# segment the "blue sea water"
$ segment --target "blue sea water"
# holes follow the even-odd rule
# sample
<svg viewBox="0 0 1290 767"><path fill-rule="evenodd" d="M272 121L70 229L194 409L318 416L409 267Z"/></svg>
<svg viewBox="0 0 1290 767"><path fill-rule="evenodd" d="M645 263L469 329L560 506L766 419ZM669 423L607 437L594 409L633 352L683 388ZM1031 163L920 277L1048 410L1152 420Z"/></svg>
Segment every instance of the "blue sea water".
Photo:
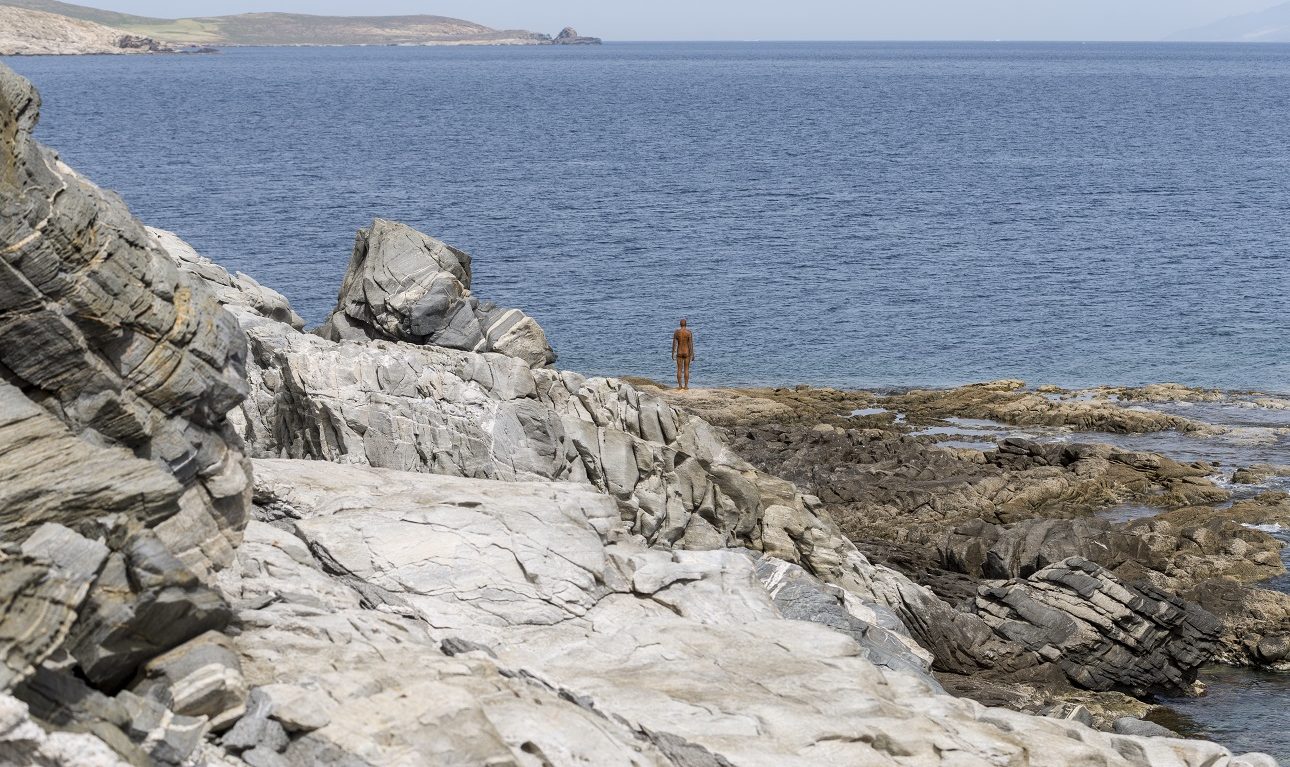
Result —
<svg viewBox="0 0 1290 767"><path fill-rule="evenodd" d="M1290 345L1285 312L1290 266L1290 46L1143 44L749 44L614 44L601 47L232 49L210 56L7 59L41 88L46 104L39 136L100 185L118 190L147 223L177 231L205 254L284 292L308 321L320 322L332 306L356 229L378 216L402 220L474 253L478 294L531 311L547 329L566 367L587 372L670 377L669 336L677 318L688 317L697 335L696 384L803 383L862 386L958 383L1006 376L1065 385L1168 382L1290 391Z"/></svg>

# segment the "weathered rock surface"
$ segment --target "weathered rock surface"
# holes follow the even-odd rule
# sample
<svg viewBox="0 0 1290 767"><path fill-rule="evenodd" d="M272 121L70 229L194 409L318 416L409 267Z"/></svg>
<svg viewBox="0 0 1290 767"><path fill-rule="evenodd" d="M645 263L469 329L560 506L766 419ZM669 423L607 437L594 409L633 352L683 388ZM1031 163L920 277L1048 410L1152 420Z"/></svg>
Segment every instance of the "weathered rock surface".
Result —
<svg viewBox="0 0 1290 767"><path fill-rule="evenodd" d="M1224 619L1224 625L1216 656L1217 661L1234 665L1259 665L1282 671L1290 671L1290 594L1266 589L1248 589L1232 579L1213 579L1201 583L1185 593L1186 597Z"/></svg>
<svg viewBox="0 0 1290 767"><path fill-rule="evenodd" d="M985 580L1023 577L1076 555L1113 572L1120 580L1145 581L1178 594L1208 579L1229 577L1251 584L1284 574L1279 542L1269 535L1222 518L1210 519L1199 525L1180 524L1168 514L1156 518L1120 525L1097 519L1035 519L1000 527L978 520L955 527L939 541L932 540L939 566Z"/></svg>
<svg viewBox="0 0 1290 767"><path fill-rule="evenodd" d="M905 414L911 421L943 419L949 417L988 419L1014 425L1068 426L1078 430L1118 433L1150 432L1171 430L1186 431L1206 431L1206 425L1182 417L1151 411L1130 409L1105 401L1064 400L1059 395L1047 396L1043 393L1024 390L1025 382L1008 380L968 386L947 390L917 390L884 398L881 402L882 406Z"/></svg>
<svg viewBox="0 0 1290 767"><path fill-rule="evenodd" d="M845 428L828 424L783 426L773 421L732 429L733 448L765 470L793 481L825 502L847 534L856 539L921 540L929 530L939 534L956 525L979 519L994 524L1007 524L1039 517L1087 516L1100 509L1130 501L1173 507L1225 500L1229 494L1209 480L1213 467L1183 464L1159 456L1114 449L1107 446L1060 443L1049 444L1017 439L1005 439L991 452L947 450L899 432L870 428Z"/></svg>
<svg viewBox="0 0 1290 767"><path fill-rule="evenodd" d="M543 367L556 359L539 324L518 309L506 309L471 295L471 256L399 223L376 219L370 228L359 230L350 263L343 280L335 312L317 332L332 341L378 339L433 345L474 352L497 352L520 359L532 366Z"/></svg>
<svg viewBox="0 0 1290 767"><path fill-rule="evenodd" d="M93 22L36 10L0 5L0 56L29 55L118 54L174 52L155 40Z"/></svg>
<svg viewBox="0 0 1290 767"><path fill-rule="evenodd" d="M589 482L617 499L650 542L681 543L690 548L750 545L796 561L813 548L811 537L828 534L788 483L757 473L718 440L707 424L617 381L531 368L516 358L381 341L334 343L243 312L241 317L252 347L251 396L243 407L245 437L257 456L307 458L468 477L508 480L557 479Z"/></svg>
<svg viewBox="0 0 1290 767"><path fill-rule="evenodd" d="M290 766L353 755L366 764L537 764L897 764L1016 763L1064 765L1093 760L1108 764L1253 764L1205 743L1104 734L1075 722L1033 718L946 695L920 669L921 661L877 610L836 611L847 599L803 571L738 551L671 551L646 548L610 498L582 484L544 482L506 483L309 462L272 460L256 462L258 514L271 524L252 522L238 551L239 567L220 574L225 594L238 611L241 631L234 640L253 691L248 715L224 739L231 751L274 755ZM890 664L856 640L882 635Z"/></svg>
<svg viewBox="0 0 1290 767"><path fill-rule="evenodd" d="M59 743L78 744L90 762L100 742L131 763L180 764L199 748L209 723L205 717L188 717L123 689L149 660L207 631L223 628L231 615L225 602L207 584L217 570L232 563L250 502L249 464L225 415L245 396L245 338L209 290L177 269L118 199L83 180L30 137L38 115L38 99L30 84L0 64L0 429L0 649L4 654L0 689L26 702L43 724L94 733L97 742L24 734L9 745L29 763L60 764Z"/></svg>
<svg viewBox="0 0 1290 767"><path fill-rule="evenodd" d="M127 763L121 760L105 743L91 735L62 732L47 733L39 724L31 720L26 704L6 694L0 693L0 764L30 767L126 767Z"/></svg>
<svg viewBox="0 0 1290 767"><path fill-rule="evenodd" d="M1122 584L1097 564L1074 557L1036 572L1026 579L982 588L974 607L994 630L1057 663L1075 684L1090 691L1118 690L1140 695L1156 690L1187 690L1194 684L1197 668L1209 658L1222 626L1220 620L1198 606L1151 587Z"/></svg>
<svg viewBox="0 0 1290 767"><path fill-rule="evenodd" d="M884 395L803 388L672 392L642 383L645 388L722 424L735 449L762 469L794 481L820 496L826 510L873 562L891 566L932 591L939 601L897 611L916 639L936 655L935 666L947 688L995 704L1043 714L1069 704L1085 706L1104 728L1121 715L1145 716L1144 705L1119 693L1084 693L1070 686L1089 684L1133 691L1141 682L1089 678L1039 654L1044 645L1025 645L1023 634L982 612L991 626L971 626L961 610L976 611L981 586L997 587L999 579L1023 579L1074 556L1100 564L1121 587L1156 589L1201 600L1224 620L1216 643L1163 632L1162 647L1177 644L1178 663L1161 663L1147 646L1134 643L1127 666L1145 669L1163 687L1183 686L1205 654L1187 648L1210 647L1217 660L1279 667L1282 638L1290 634L1290 625L1274 591L1249 591L1230 578L1250 585L1284 572L1276 539L1242 524L1290 521L1276 493L1226 506L1212 506L1229 495L1210 480L1215 468L1106 446L1005 439L988 451L944 449L931 437L915 437ZM1092 517L1095 512L1126 502L1172 508L1151 519L1115 524ZM1056 621L1073 628L1090 609L1073 592L1051 606L1073 613ZM1055 653L1081 657L1078 641ZM1230 582L1236 596L1208 584ZM1013 586L1020 596L1033 586Z"/></svg>
<svg viewBox="0 0 1290 767"><path fill-rule="evenodd" d="M261 285L252 278L240 272L233 276L222 267L197 253L193 247L172 232L147 226L147 232L180 269L198 278L211 290L222 305L240 307L256 313L263 317L287 324L297 330L304 330L304 321L291 307L286 298L276 291Z"/></svg>
<svg viewBox="0 0 1290 767"><path fill-rule="evenodd" d="M154 244L120 199L89 184L30 137L38 116L38 97L28 82L6 69L0 69L0 147L6 172L0 178L4 215L0 220L0 375L91 444L122 446L172 475L183 491L169 519L147 521L184 562L206 570L228 560L246 508L250 485L237 439L225 416L245 395L245 343L233 317L221 311L215 296L183 274Z"/></svg>

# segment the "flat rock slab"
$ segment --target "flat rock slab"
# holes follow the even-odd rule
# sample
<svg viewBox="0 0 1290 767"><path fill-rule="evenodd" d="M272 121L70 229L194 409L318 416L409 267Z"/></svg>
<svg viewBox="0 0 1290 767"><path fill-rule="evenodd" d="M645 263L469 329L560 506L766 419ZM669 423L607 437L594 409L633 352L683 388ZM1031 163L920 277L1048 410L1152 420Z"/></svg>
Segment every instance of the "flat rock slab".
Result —
<svg viewBox="0 0 1290 767"><path fill-rule="evenodd" d="M1244 765L1213 744L1102 733L1073 722L1030 717L946 695L918 669L927 659L909 652L906 664L875 665L854 637L857 625L830 611L827 619L846 624L842 632L816 622L785 619L748 553L737 551L672 551L648 548L625 527L612 501L585 484L553 482L505 483L287 460L256 461L260 516L278 527L252 522L239 553L239 572L224 573L225 597L238 608L242 632L236 639L249 685L286 706L279 722L295 734L280 756L290 765L354 754L369 763L530 764L539 753L551 764L908 765L971 764ZM827 589L802 571L793 577L814 598ZM902 646L894 641L884 651L897 656Z"/></svg>

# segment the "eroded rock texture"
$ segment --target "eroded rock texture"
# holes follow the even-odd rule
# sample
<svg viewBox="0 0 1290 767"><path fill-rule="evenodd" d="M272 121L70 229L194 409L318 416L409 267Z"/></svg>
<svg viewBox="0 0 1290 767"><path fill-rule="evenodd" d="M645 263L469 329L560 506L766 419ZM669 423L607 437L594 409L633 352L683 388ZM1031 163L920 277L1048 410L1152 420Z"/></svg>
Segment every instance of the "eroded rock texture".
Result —
<svg viewBox="0 0 1290 767"><path fill-rule="evenodd" d="M141 667L153 657L227 624L231 612L209 583L215 571L232 563L251 498L249 464L225 415L245 396L245 338L205 286L174 266L117 198L82 179L31 138L40 103L31 85L0 64L0 508L0 688L33 705L38 720L93 732L80 741L17 733L1 747L33 764L61 764L65 758L99 762L97 742L138 763L181 763L204 737L206 719L183 720L163 705L141 700L127 689Z"/></svg>
<svg viewBox="0 0 1290 767"><path fill-rule="evenodd" d="M1097 732L1075 721L1029 717L945 695L888 614L862 608L800 568L744 550L683 551L647 547L609 497L583 484L466 479L315 462L256 461L258 522L250 523L237 567L221 574L222 585L244 628L235 641L252 691L247 716L224 737L225 747L250 761L271 754L290 766L357 756L356 764L436 764L775 765L1099 764L1116 765L1255 765L1259 757L1235 758L1213 744Z"/></svg>
<svg viewBox="0 0 1290 767"><path fill-rule="evenodd" d="M225 416L245 395L245 342L236 324L204 286L186 276L153 243L119 198L83 180L30 137L38 116L38 98L30 84L7 69L0 71L0 168L0 200L0 375L89 444L120 446L172 477L182 491L169 519L122 519L121 524L151 527L188 564L208 569L227 562L244 516L249 490L246 465Z"/></svg>
<svg viewBox="0 0 1290 767"><path fill-rule="evenodd" d="M539 324L518 309L504 308L471 295L471 256L400 223L376 219L370 228L358 231L354 251L340 290L337 307L328 322L317 331L330 340L387 339L478 352L496 352L517 358L535 367L547 366L556 359Z"/></svg>
<svg viewBox="0 0 1290 767"><path fill-rule="evenodd" d="M1088 690L1119 690L1141 695L1156 690L1186 690L1195 681L1196 669L1212 655L1213 647L1221 632L1222 621L1201 607L1146 585L1137 586L1121 583L1098 565L1076 556L1033 573L1029 578L982 588L975 607L993 629L1046 658L1055 660L1071 681Z"/></svg>

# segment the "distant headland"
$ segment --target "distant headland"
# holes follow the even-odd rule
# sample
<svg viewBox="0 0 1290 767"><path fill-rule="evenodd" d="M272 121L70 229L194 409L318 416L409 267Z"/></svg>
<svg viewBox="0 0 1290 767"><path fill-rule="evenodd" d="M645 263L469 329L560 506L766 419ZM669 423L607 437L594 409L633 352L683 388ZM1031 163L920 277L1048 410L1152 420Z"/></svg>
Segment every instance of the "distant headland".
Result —
<svg viewBox="0 0 1290 767"><path fill-rule="evenodd" d="M250 13L226 16L167 19L138 16L50 0L0 0L0 55L131 53L166 52L199 46L450 45L573 45L600 44L599 38L581 36L570 26L555 36L523 30L500 30L460 19L428 15L390 16L324 16L284 13Z"/></svg>

